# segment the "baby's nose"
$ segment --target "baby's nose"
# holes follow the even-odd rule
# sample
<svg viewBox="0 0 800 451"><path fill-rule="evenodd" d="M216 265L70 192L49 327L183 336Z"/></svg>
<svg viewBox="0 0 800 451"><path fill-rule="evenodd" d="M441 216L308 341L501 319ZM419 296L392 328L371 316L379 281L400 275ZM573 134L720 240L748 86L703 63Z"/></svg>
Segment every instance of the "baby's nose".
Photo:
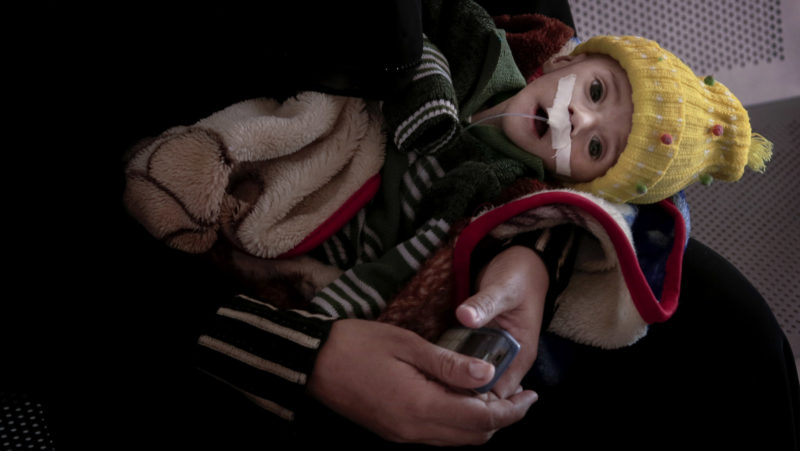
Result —
<svg viewBox="0 0 800 451"><path fill-rule="evenodd" d="M579 133L584 129L590 127L596 123L598 119L595 113L579 107L573 107L571 104L568 108L570 117L571 127L571 134Z"/></svg>
<svg viewBox="0 0 800 451"><path fill-rule="evenodd" d="M573 117L574 110L572 106L570 105L568 108L569 115L571 127L571 135L574 131L575 127L575 125Z"/></svg>

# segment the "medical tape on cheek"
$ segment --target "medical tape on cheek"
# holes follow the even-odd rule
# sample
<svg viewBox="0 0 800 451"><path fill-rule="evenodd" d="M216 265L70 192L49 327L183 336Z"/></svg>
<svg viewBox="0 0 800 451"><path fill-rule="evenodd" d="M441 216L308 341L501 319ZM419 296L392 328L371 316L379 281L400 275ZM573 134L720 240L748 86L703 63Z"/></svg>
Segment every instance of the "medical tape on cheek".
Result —
<svg viewBox="0 0 800 451"><path fill-rule="evenodd" d="M568 108L571 101L572 94L576 79L576 74L570 74L560 79L557 86L557 90L552 108L546 108L548 115L548 123L551 133L551 142L555 152L555 163L556 173L567 176L571 176L571 167L570 163L571 149L571 122Z"/></svg>

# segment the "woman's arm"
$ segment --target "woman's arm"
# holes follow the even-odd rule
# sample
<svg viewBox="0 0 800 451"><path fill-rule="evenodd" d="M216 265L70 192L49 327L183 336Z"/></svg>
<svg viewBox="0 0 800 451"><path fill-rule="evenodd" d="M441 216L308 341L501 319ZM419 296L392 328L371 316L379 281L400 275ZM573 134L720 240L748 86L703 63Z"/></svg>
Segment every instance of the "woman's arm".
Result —
<svg viewBox="0 0 800 451"><path fill-rule="evenodd" d="M474 328L490 325L506 330L521 344L520 352L493 390L501 399L510 396L517 388L519 383L535 361L549 283L549 274L542 259L536 252L525 246L515 245L502 251L489 262L478 275L476 284L477 292L461 304L456 311L457 318L463 325Z"/></svg>
<svg viewBox="0 0 800 451"><path fill-rule="evenodd" d="M328 407L388 440L443 445L481 444L487 441L496 431L521 419L538 396L534 393L516 388L508 399L478 398L451 388L475 388L486 384L494 375L493 366L481 360L464 356L433 345L410 331L381 322L351 319L334 321L330 318L295 310L280 310L254 298L239 296L219 307L212 323L198 341L198 365L201 370L235 388L259 406L288 421L296 420L308 394Z"/></svg>

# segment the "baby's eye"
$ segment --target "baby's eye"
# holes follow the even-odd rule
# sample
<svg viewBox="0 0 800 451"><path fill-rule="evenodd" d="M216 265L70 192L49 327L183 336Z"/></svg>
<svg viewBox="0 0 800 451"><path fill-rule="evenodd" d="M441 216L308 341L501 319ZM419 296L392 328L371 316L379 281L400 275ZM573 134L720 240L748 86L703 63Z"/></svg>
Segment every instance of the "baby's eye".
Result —
<svg viewBox="0 0 800 451"><path fill-rule="evenodd" d="M603 152L603 147L601 142L596 138L591 138L588 149L589 151L589 156L594 160L598 160L602 156Z"/></svg>
<svg viewBox="0 0 800 451"><path fill-rule="evenodd" d="M595 79L590 85L590 92L589 90L591 100L596 103L602 98L603 94L603 85L599 80Z"/></svg>

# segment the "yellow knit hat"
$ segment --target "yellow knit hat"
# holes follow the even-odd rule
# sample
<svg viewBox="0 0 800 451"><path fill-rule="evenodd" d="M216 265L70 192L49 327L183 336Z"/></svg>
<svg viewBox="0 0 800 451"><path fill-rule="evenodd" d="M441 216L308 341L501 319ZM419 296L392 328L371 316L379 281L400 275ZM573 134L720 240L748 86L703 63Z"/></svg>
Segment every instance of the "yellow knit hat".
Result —
<svg viewBox="0 0 800 451"><path fill-rule="evenodd" d="M725 86L711 77L697 77L687 65L653 41L637 36L596 36L577 46L572 54L595 53L608 55L616 60L627 73L633 92L633 124L627 143L617 162L606 174L591 181L574 185L576 189L591 192L612 201L643 204L656 202L672 196L697 180L707 184L713 179L736 181L742 176L745 164L762 173L772 153L772 143L759 134L752 134L748 113L741 104Z"/></svg>

